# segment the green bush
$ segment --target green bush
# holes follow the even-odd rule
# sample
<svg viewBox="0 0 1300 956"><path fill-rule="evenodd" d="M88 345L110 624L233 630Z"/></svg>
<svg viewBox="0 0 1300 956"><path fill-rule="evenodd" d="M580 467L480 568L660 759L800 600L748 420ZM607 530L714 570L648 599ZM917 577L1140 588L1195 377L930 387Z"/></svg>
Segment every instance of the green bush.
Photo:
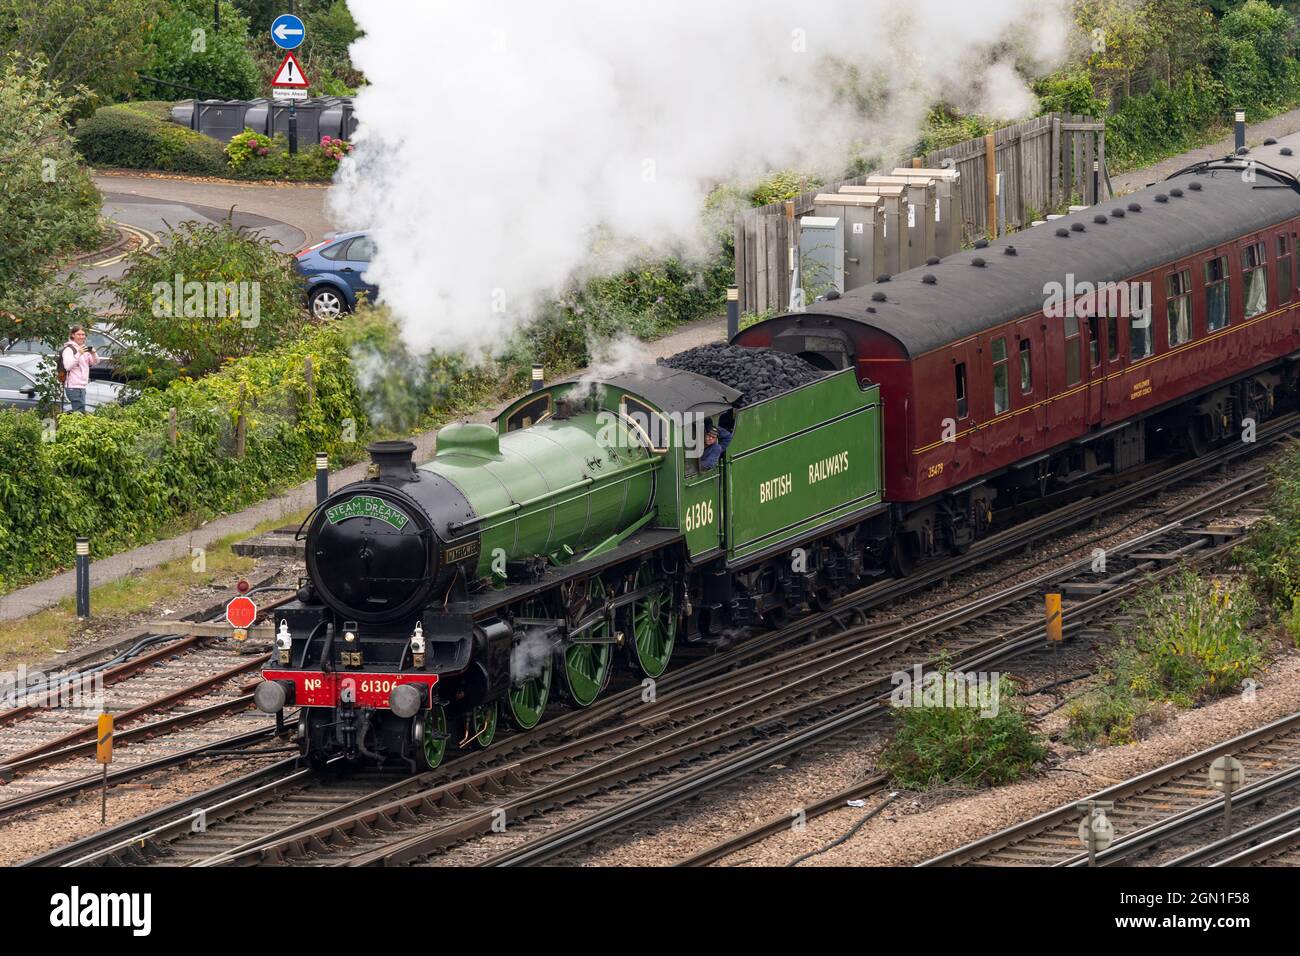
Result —
<svg viewBox="0 0 1300 956"><path fill-rule="evenodd" d="M237 166L233 166L225 172L231 178L249 180L264 180L269 179L299 182L330 181L338 167L338 161L328 155L320 145L314 144L301 145L299 152L295 155L289 154L287 137L280 132L271 137L267 153L263 154L258 150L251 151ZM260 136L264 142L267 137L256 134Z"/></svg>
<svg viewBox="0 0 1300 956"><path fill-rule="evenodd" d="M86 160L95 165L221 177L230 175L222 142L154 115L134 105L103 107L77 125L75 133L79 149Z"/></svg>
<svg viewBox="0 0 1300 956"><path fill-rule="evenodd" d="M1293 450L1286 454L1273 470L1274 487L1264 517L1253 525L1247 541L1234 554L1235 559L1244 570L1259 597L1280 612L1291 611L1296 596L1300 594L1300 451Z"/></svg>
<svg viewBox="0 0 1300 956"><path fill-rule="evenodd" d="M41 335L43 330L32 325L30 310L42 287L52 276L58 255L80 247L91 246L104 234L99 215L100 198L64 124L74 101L60 94L46 78L42 65L25 63L19 56L0 62L0 204L4 212L5 240L0 246L0 311L9 323L0 322L0 335L25 322L23 333Z"/></svg>
<svg viewBox="0 0 1300 956"><path fill-rule="evenodd" d="M1047 756L1044 738L1036 731L1016 699L1014 686L1006 677L999 677L999 701L994 715L973 706L931 706L913 696L894 708L895 735L881 757L881 765L899 787L921 791L951 785L967 786L998 785L1018 780ZM946 680L954 676L945 670L940 676ZM912 688L912 695L920 695L921 688Z"/></svg>
<svg viewBox="0 0 1300 956"><path fill-rule="evenodd" d="M267 238L250 235L227 222L199 224L190 220L171 232L163 246L154 252L134 252L128 257L126 274L108 286L117 298L121 314L116 326L134 333L136 340L150 345L155 354L128 352L121 364L144 387L161 387L180 375L195 377L209 373L232 359L257 354L297 336L306 321L301 285L290 256L280 253ZM179 364L157 361L157 352L174 357Z"/></svg>
<svg viewBox="0 0 1300 956"><path fill-rule="evenodd" d="M156 83L142 79L137 90L138 96L175 97L180 91L167 83L184 85L202 91L202 98L249 99L260 95L260 76L250 51L247 22L229 2L221 3L221 29L215 29L213 22L213 4L208 0L173 0L171 8L147 34L150 59L144 74L166 82Z"/></svg>
<svg viewBox="0 0 1300 956"><path fill-rule="evenodd" d="M370 429L354 383L345 338L337 327L316 330L301 340L269 354L242 359L199 381L174 383L167 391L150 390L130 406L107 408L93 415L63 415L52 435L44 431L40 418L29 412L0 411L0 590L70 564L75 536L90 536L97 557L150 541L187 521L244 507L281 488L309 477L315 451L327 451L336 459L354 458ZM246 423L245 455L236 458L236 425L242 399ZM167 434L170 407L177 408L179 438L174 447ZM308 392L304 363L312 359L312 389Z"/></svg>

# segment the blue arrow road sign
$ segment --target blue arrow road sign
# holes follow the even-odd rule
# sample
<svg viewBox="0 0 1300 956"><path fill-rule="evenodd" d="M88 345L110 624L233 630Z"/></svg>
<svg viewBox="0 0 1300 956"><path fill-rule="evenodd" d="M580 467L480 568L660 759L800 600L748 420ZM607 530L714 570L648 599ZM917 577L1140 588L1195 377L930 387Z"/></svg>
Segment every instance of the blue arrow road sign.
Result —
<svg viewBox="0 0 1300 956"><path fill-rule="evenodd" d="M282 49L291 50L300 46L305 38L305 28L302 20L297 16L290 14L285 14L278 17L273 23L271 29L272 38L276 45Z"/></svg>

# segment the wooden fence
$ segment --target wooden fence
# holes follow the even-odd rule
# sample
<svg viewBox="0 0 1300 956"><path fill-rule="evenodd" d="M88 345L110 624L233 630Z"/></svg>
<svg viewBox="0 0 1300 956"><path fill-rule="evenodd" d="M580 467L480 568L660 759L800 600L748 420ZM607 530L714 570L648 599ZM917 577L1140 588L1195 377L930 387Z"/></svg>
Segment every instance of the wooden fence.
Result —
<svg viewBox="0 0 1300 956"><path fill-rule="evenodd" d="M1002 180L1000 215L1007 230L1015 230L1070 204L1091 205L1110 196L1105 169L1105 125L1091 117L1054 113L1000 129L993 134L995 167ZM757 208L738 215L735 227L736 282L740 290L741 311L757 313L785 309L789 303L793 251L798 245L798 217L812 213L815 196L849 185L862 185L868 177L857 177L805 192L791 201ZM925 168L955 167L960 173L959 187L964 243L989 233L989 179L985 171L989 136L931 152L910 162ZM1093 162L1099 164L1100 197L1094 188Z"/></svg>

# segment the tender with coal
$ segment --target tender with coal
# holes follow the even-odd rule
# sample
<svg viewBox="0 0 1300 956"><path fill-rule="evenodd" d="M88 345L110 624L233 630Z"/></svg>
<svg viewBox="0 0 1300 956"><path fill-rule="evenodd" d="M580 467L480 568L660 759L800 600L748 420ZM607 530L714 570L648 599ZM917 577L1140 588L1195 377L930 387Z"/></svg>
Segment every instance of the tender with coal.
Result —
<svg viewBox="0 0 1300 956"><path fill-rule="evenodd" d="M743 393L740 406L752 405L819 379L824 373L797 356L766 348L743 348L722 344L711 344L694 348L667 358L659 358L659 364L709 377Z"/></svg>

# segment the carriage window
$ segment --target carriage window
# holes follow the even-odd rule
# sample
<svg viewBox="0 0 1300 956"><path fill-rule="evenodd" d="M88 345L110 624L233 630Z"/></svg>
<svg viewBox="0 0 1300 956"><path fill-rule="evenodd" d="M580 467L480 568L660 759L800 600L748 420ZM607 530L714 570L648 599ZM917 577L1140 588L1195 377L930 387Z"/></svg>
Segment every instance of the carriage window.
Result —
<svg viewBox="0 0 1300 956"><path fill-rule="evenodd" d="M1079 330L1079 321L1077 316L1067 316L1064 321L1065 337L1065 350L1066 382L1067 386L1076 385L1081 379Z"/></svg>
<svg viewBox="0 0 1300 956"><path fill-rule="evenodd" d="M644 404L628 397L624 397L622 405L622 414L625 420L653 452L662 454L668 450L669 434L668 422L663 415Z"/></svg>
<svg viewBox="0 0 1300 956"><path fill-rule="evenodd" d="M1022 394L1030 394L1033 390L1031 342L1028 338L1020 341L1020 374Z"/></svg>
<svg viewBox="0 0 1300 956"><path fill-rule="evenodd" d="M1118 317L1112 315L1107 318L1107 330L1108 362L1114 362L1118 361L1120 356L1119 347L1119 321Z"/></svg>
<svg viewBox="0 0 1300 956"><path fill-rule="evenodd" d="M1190 292L1190 273L1187 269L1171 274L1167 280L1167 313L1169 336L1169 346L1173 348L1190 341L1192 337Z"/></svg>
<svg viewBox="0 0 1300 956"><path fill-rule="evenodd" d="M552 413L551 397L549 393L524 405L514 412L507 420L507 433L528 428L550 417Z"/></svg>
<svg viewBox="0 0 1300 956"><path fill-rule="evenodd" d="M967 392L966 367L965 363L958 363L955 367L955 380L956 408L958 421L965 418L969 415L969 408Z"/></svg>
<svg viewBox="0 0 1300 956"><path fill-rule="evenodd" d="M1148 284L1144 282L1134 283L1130 288L1129 339L1131 360L1138 360L1151 356L1153 352L1152 320Z"/></svg>
<svg viewBox="0 0 1300 956"><path fill-rule="evenodd" d="M1006 340L1000 337L994 340L992 344L993 374L993 389L994 415L1000 415L1006 413L1010 407L1009 363Z"/></svg>
<svg viewBox="0 0 1300 956"><path fill-rule="evenodd" d="M1278 305L1292 302L1294 289L1293 280L1293 259L1291 255L1289 238L1281 235L1278 239L1278 256L1277 260L1278 274Z"/></svg>
<svg viewBox="0 0 1300 956"><path fill-rule="evenodd" d="M1268 278L1265 245L1261 242L1248 245L1243 252L1243 282L1245 317L1250 318L1264 313L1268 306Z"/></svg>
<svg viewBox="0 0 1300 956"><path fill-rule="evenodd" d="M1089 334L1089 345L1090 367L1096 370L1100 365L1100 324L1097 317L1090 317L1088 320Z"/></svg>
<svg viewBox="0 0 1300 956"><path fill-rule="evenodd" d="M1229 309L1229 267L1227 257L1219 257L1206 263L1205 268L1207 329L1212 332L1224 328L1228 325Z"/></svg>

